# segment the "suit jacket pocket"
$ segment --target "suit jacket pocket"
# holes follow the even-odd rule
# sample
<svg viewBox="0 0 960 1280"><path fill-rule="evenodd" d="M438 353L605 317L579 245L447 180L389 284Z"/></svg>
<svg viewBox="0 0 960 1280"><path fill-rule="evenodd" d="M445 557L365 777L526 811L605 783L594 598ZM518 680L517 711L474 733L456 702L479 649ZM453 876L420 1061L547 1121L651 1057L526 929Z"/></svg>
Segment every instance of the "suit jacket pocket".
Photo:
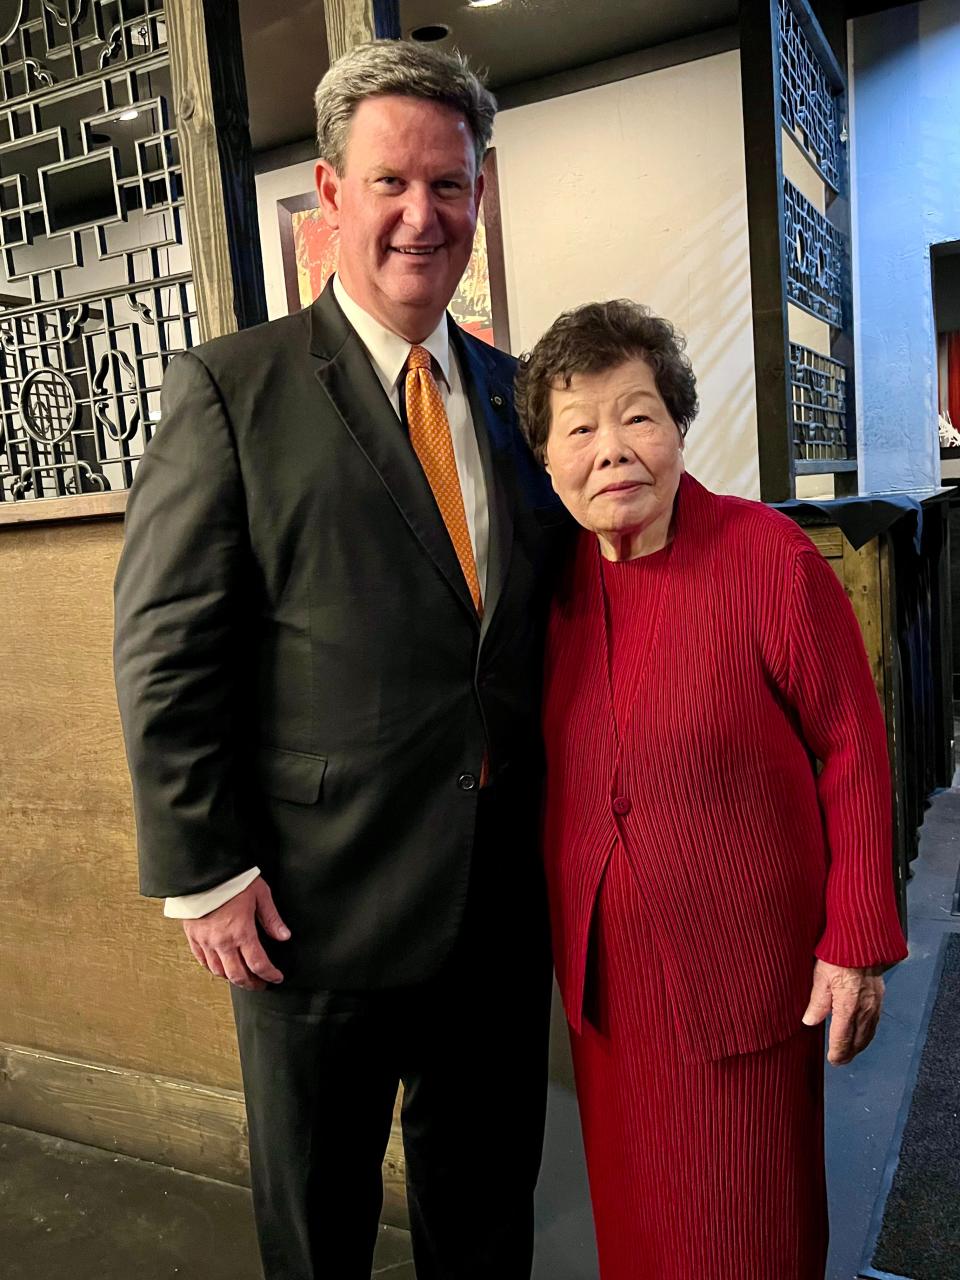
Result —
<svg viewBox="0 0 960 1280"><path fill-rule="evenodd" d="M307 805L314 804L318 801L327 761L325 757L274 747L261 747L257 755L257 774L265 790L270 796L296 804Z"/></svg>

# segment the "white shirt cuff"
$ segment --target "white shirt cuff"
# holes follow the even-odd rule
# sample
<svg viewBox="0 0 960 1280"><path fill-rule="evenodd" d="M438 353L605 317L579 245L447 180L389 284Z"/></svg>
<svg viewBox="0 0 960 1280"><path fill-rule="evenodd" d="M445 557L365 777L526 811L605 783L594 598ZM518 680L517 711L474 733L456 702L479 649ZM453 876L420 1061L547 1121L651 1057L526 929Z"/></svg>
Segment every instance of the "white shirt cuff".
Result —
<svg viewBox="0 0 960 1280"><path fill-rule="evenodd" d="M247 888L260 874L259 867L254 867L211 889L192 894L166 898L163 911L164 916L177 919L197 919L217 909Z"/></svg>

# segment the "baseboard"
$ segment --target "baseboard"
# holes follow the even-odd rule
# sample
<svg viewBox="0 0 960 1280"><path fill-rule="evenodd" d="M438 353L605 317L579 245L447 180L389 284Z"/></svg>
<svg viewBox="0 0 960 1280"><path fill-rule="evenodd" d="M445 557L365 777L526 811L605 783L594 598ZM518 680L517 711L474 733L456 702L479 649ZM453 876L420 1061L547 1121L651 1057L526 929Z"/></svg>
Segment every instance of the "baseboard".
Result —
<svg viewBox="0 0 960 1280"><path fill-rule="evenodd" d="M25 1047L0 1043L0 1122L49 1134L243 1186L249 1185L246 1121L242 1093L106 1065L91 1063ZM407 1227L403 1152L397 1112L384 1164L384 1222Z"/></svg>

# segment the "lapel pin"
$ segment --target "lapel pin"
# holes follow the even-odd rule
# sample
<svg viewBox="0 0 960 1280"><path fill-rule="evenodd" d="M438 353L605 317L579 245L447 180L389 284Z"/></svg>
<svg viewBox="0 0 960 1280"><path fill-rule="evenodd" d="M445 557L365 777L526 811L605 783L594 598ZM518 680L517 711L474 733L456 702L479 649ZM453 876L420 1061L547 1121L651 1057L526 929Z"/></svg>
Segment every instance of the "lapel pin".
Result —
<svg viewBox="0 0 960 1280"><path fill-rule="evenodd" d="M491 395L491 402L495 407L500 408L504 405L504 400L502 396L498 394Z"/></svg>

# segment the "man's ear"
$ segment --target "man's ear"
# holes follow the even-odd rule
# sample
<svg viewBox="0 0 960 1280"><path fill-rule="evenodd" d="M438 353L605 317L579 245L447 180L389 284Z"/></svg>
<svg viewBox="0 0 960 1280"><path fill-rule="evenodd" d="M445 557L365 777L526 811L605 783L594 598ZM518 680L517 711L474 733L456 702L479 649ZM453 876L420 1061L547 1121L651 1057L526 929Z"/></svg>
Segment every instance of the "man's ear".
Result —
<svg viewBox="0 0 960 1280"><path fill-rule="evenodd" d="M475 206L475 210L479 213L484 190L484 176L481 170L476 180L474 194Z"/></svg>
<svg viewBox="0 0 960 1280"><path fill-rule="evenodd" d="M332 165L327 160L319 160L315 170L315 180L319 204L324 220L331 228L338 229L340 225L340 211L341 179Z"/></svg>

